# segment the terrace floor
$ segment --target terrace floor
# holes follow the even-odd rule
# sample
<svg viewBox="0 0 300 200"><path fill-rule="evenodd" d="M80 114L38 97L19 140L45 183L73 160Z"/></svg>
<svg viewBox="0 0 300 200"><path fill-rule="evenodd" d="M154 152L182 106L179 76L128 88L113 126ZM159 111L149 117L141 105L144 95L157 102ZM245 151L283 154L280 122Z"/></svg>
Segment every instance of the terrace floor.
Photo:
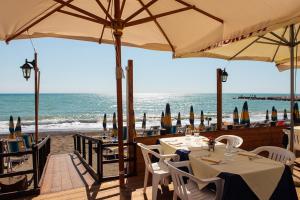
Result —
<svg viewBox="0 0 300 200"><path fill-rule="evenodd" d="M34 197L20 198L24 200L58 200L94 200L119 199L123 200L127 199L142 200L152 199L150 180L147 188L146 195L143 192L143 177L134 177L126 179L126 188L121 191L118 185L118 181L113 181L105 182L99 185L94 182L94 180L85 169L78 158L73 154L59 154L57 155L51 155L47 165L46 172L41 187L41 195ZM171 183L168 188L163 188L159 190L158 199L172 199L173 190ZM300 187L297 189L298 197L300 197Z"/></svg>

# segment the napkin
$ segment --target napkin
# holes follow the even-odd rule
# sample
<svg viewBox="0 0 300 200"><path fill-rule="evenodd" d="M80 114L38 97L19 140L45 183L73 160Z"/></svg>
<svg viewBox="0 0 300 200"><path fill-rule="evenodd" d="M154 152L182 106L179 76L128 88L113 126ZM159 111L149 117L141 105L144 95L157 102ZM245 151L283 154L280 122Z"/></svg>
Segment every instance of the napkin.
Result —
<svg viewBox="0 0 300 200"><path fill-rule="evenodd" d="M251 152L248 152L244 151L246 152L239 152L238 155L240 155L250 157L257 157L257 154L255 154Z"/></svg>
<svg viewBox="0 0 300 200"><path fill-rule="evenodd" d="M209 157L202 157L201 159L205 161L206 161L216 164L218 164L222 161L219 159L217 159Z"/></svg>

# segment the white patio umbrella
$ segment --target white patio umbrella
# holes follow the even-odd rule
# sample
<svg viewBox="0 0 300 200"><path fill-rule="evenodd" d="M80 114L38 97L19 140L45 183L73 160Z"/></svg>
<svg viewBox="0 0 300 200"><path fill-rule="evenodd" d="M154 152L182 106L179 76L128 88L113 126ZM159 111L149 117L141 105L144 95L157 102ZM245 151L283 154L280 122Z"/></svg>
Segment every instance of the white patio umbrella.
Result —
<svg viewBox="0 0 300 200"><path fill-rule="evenodd" d="M269 27L285 24L292 17L298 17L300 12L298 0L254 0L241 3L241 0L231 0L225 1L211 0L99 0L1 0L0 4L0 39L8 42L14 39L49 37L65 38L103 43L115 44L116 56L117 102L118 133L120 164L119 162L120 185L123 185L124 176L122 130L123 121L122 106L122 90L121 45L131 46L150 49L172 51L174 55L180 55L210 46L225 39L243 35L248 37L262 33Z"/></svg>
<svg viewBox="0 0 300 200"><path fill-rule="evenodd" d="M209 46L203 49L180 55L179 57L208 57L219 58L229 60L253 60L269 62L274 62L278 69L282 71L290 69L290 89L291 103L290 107L291 113L294 113L294 105L295 91L294 87L295 83L294 78L295 78L294 71L295 67L298 67L300 55L299 56L298 51L300 40L300 30L299 17L292 17L287 22L278 27L278 25L272 27L266 28L260 34L243 39L243 35L239 36L239 40L235 41L235 39L230 39L225 43L226 39L217 44ZM294 126L294 118L291 114L291 138L290 144L291 150L293 150Z"/></svg>

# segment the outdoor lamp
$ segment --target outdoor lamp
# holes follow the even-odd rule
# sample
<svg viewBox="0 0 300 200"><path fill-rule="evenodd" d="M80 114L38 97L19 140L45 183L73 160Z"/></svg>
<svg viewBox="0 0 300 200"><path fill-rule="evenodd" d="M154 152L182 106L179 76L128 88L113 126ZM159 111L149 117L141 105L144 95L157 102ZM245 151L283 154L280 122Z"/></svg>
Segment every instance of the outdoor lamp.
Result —
<svg viewBox="0 0 300 200"><path fill-rule="evenodd" d="M35 60L31 61L33 62L28 62L27 58L25 61L25 64L20 67L22 69L23 75L23 76L26 80L27 82L30 77L31 73L31 69L33 69L35 64Z"/></svg>
<svg viewBox="0 0 300 200"><path fill-rule="evenodd" d="M222 82L226 82L227 80L228 74L225 69L225 67L223 71L222 70L221 78Z"/></svg>

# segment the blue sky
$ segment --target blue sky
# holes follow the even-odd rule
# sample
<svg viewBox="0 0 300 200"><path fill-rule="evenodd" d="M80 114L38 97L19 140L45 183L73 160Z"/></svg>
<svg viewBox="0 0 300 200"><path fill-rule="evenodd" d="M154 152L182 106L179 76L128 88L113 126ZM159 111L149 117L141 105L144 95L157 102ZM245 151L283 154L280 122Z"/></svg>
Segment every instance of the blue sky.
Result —
<svg viewBox="0 0 300 200"><path fill-rule="evenodd" d="M229 74L228 82L223 85L223 93L289 93L289 71L285 72L278 72L277 68L271 63L243 61L237 61L231 62L215 59L198 58L180 59L172 59L172 55L167 52L153 51L135 48L122 47L122 65L124 69L128 59L134 59L134 92L141 92L200 93L215 93L216 89L216 67L226 68ZM113 45L100 45L96 43L59 39L34 39L33 41L39 55L38 61L41 72L41 92L46 93L115 93L115 57ZM26 82L21 73L20 67L25 61L25 57L32 61L33 55L33 50L29 40L21 40L17 41L12 41L8 46L3 42L0 43L0 93L33 93L33 78ZM125 78L123 82L125 86Z"/></svg>

